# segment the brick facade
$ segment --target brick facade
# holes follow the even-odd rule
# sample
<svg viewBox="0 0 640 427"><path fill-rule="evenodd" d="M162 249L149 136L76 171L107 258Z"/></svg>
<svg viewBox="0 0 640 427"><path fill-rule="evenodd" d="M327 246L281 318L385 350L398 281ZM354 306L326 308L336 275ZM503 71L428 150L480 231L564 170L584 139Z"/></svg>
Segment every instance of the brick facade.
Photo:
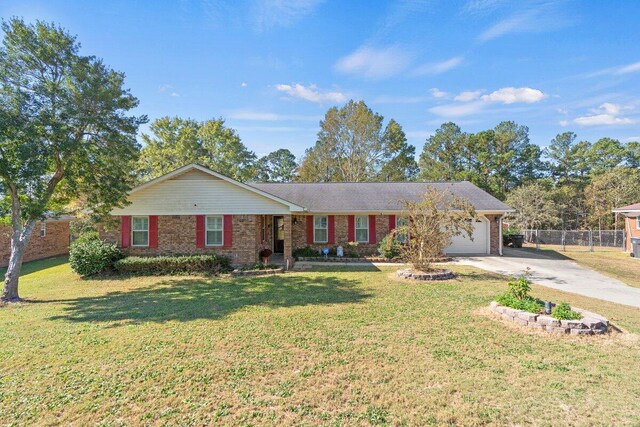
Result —
<svg viewBox="0 0 640 427"><path fill-rule="evenodd" d="M27 246L23 260L24 262L67 254L69 252L70 234L70 221L46 221L46 235L41 237L40 233L41 229L41 223L37 222ZM0 226L0 267L4 267L8 265L11 251L11 239L12 231L11 227Z"/></svg>
<svg viewBox="0 0 640 427"><path fill-rule="evenodd" d="M325 247L332 247L343 246L344 249L350 248L348 236L348 215L335 215L335 244L321 243L307 243L306 223L308 216L300 215L293 216L295 223L292 228L292 233L293 249L300 249L308 246L317 249L321 249ZM376 215L376 243L359 243L353 249L360 255L368 255L377 254L379 243L390 231L389 224L389 215Z"/></svg>
<svg viewBox="0 0 640 427"><path fill-rule="evenodd" d="M178 255L187 254L214 253L229 257L234 265L250 264L258 261L258 252L264 248L272 249L272 217L265 215L233 215L232 222L232 245L228 247L213 247L197 248L196 243L196 215L176 216L158 216L158 248L138 247L131 246L125 249L129 254L139 256ZM121 246L121 238L119 226L111 229L99 226L99 231L102 238Z"/></svg>
<svg viewBox="0 0 640 427"><path fill-rule="evenodd" d="M637 226L637 217L625 217L625 229L626 243L625 247L627 253L632 251L631 241L631 237L640 238L640 230Z"/></svg>
<svg viewBox="0 0 640 427"><path fill-rule="evenodd" d="M490 224L490 231L489 235L490 241L490 254L495 255L500 255L500 245L502 238L500 234L500 223L502 220L502 215L484 215L489 220Z"/></svg>
<svg viewBox="0 0 640 427"><path fill-rule="evenodd" d="M308 246L317 249L321 249L327 247L343 246L346 251L348 240L348 215L335 215L335 244L319 243L307 243L306 223L307 216L301 215L297 215L293 217L295 221L292 230L293 249L299 249ZM376 244L364 243L357 243L356 251L360 255L368 255L377 254L379 243L390 231L388 215L376 215ZM495 218L501 218L501 215L485 215L490 223L490 254L499 255L499 246L501 238L499 228L499 223Z"/></svg>

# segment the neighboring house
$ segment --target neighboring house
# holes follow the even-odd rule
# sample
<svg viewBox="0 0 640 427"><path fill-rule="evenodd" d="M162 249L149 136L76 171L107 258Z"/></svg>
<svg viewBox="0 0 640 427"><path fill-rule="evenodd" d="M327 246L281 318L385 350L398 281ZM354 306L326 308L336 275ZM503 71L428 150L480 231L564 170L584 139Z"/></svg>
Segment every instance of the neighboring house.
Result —
<svg viewBox="0 0 640 427"><path fill-rule="evenodd" d="M214 252L230 257L234 265L258 262L258 251L267 248L291 261L293 250L307 246L318 248L344 246L349 242L358 242L357 250L361 253L375 253L379 243L402 219L402 200L420 200L428 186L442 189L467 199L474 205L479 217L474 224L473 241L463 236L457 237L446 251L450 254L463 253L499 254L501 250L501 218L511 208L469 182L442 183L390 182L366 183L242 183L193 163L133 189L130 193L126 207L113 210L111 214L120 218L119 230L102 231L103 236L136 255L188 254Z"/></svg>
<svg viewBox="0 0 640 427"><path fill-rule="evenodd" d="M619 208L613 210L614 213L622 213L625 217L625 249L628 253L632 251L631 238L640 238L640 202L635 204Z"/></svg>
<svg viewBox="0 0 640 427"><path fill-rule="evenodd" d="M26 249L23 261L29 261L47 258L66 254L69 252L70 236L70 221L74 218L65 216L58 218L50 218L36 224ZM0 226L0 267L7 267L11 252L11 242L12 228L8 226Z"/></svg>

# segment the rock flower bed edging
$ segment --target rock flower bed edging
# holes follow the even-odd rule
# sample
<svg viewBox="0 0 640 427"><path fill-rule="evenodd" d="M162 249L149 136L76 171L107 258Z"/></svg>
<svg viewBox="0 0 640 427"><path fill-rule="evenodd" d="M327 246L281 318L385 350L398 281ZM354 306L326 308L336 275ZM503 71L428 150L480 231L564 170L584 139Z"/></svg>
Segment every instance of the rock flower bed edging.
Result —
<svg viewBox="0 0 640 427"><path fill-rule="evenodd" d="M231 275L235 277L242 276L252 276L269 275L280 274L284 273L284 267L273 269L266 269L258 270L260 269L250 270L246 270L236 269L231 272Z"/></svg>
<svg viewBox="0 0 640 427"><path fill-rule="evenodd" d="M499 315L503 318L533 329L544 330L551 333L582 335L604 334L608 330L609 320L595 313L573 307L572 310L581 314L583 318L575 320L559 320L549 315L536 314L500 305L494 300L490 305L490 309L494 314Z"/></svg>
<svg viewBox="0 0 640 427"><path fill-rule="evenodd" d="M452 279L455 277L453 271L446 269L430 271L431 272L425 272L412 269L403 269L396 272L397 276L404 279L423 281L446 280Z"/></svg>

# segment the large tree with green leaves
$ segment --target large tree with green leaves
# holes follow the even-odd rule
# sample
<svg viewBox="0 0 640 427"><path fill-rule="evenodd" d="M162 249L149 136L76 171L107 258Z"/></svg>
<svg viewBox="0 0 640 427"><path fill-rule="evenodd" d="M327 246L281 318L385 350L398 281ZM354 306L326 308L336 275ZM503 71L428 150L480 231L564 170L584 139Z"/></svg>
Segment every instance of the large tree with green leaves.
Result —
<svg viewBox="0 0 640 427"><path fill-rule="evenodd" d="M500 199L504 199L510 190L539 176L542 169L541 150L537 145L530 143L528 135L528 128L510 121L500 123L493 129L471 134L464 133L455 123L445 123L427 141L420 158L420 178L427 180L468 180L491 193Z"/></svg>
<svg viewBox="0 0 640 427"><path fill-rule="evenodd" d="M533 229L543 227L551 227L556 226L560 222L557 208L553 196L553 189L550 185L546 185L542 182L532 182L523 185L511 191L506 199L506 203L517 211L509 215L509 222L517 227L521 229Z"/></svg>
<svg viewBox="0 0 640 427"><path fill-rule="evenodd" d="M297 164L295 156L287 149L279 149L259 159L256 163L257 180L264 182L288 182L293 181L296 175Z"/></svg>
<svg viewBox="0 0 640 427"><path fill-rule="evenodd" d="M321 122L317 140L315 146L306 150L305 155L298 170L298 179L303 182L334 181L346 181L351 182L411 179L415 174L416 169L414 157L415 149L407 144L405 135L400 125L392 119L383 129L383 116L372 111L364 102L351 100L341 108L335 107L330 108Z"/></svg>
<svg viewBox="0 0 640 427"><path fill-rule="evenodd" d="M585 197L586 205L589 211L589 225L600 230L605 230L613 227L617 230L618 224L617 225L618 216L612 214L612 210L618 207L636 203L640 198L640 172L637 168L621 167L613 167L593 177L592 181L585 190Z"/></svg>
<svg viewBox="0 0 640 427"><path fill-rule="evenodd" d="M1 23L5 34L0 49L0 98L2 105L0 113L0 195L3 200L0 215L10 222L12 229L10 258L1 299L5 301L19 301L18 282L23 256L36 222L58 209L71 198L82 197L86 208L98 216L105 215L115 206L123 205L134 178L132 173L139 149L136 139L137 128L147 118L128 115L128 111L137 106L138 102L124 87L124 74L112 70L96 57L80 55L77 40L60 27L39 21L31 26L17 18Z"/></svg>
<svg viewBox="0 0 640 427"><path fill-rule="evenodd" d="M151 134L143 134L142 138L145 144L139 164L139 171L142 179L155 178L190 163L197 163L241 181L255 179L255 154L246 148L236 131L226 126L223 119L214 119L201 122L189 119L164 117L154 121L150 127Z"/></svg>

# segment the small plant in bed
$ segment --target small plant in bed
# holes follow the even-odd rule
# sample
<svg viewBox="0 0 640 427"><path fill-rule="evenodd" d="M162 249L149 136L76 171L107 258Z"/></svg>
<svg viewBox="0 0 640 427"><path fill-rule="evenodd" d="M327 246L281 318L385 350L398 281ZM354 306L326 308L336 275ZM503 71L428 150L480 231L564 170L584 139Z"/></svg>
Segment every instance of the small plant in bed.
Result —
<svg viewBox="0 0 640 427"><path fill-rule="evenodd" d="M269 263L265 264L260 262L254 264L242 266L238 268L238 270L243 271L267 270L273 270L278 269L281 267L278 265Z"/></svg>
<svg viewBox="0 0 640 427"><path fill-rule="evenodd" d="M557 305L553 310L551 316L559 320L577 320L582 318L581 314L577 312L572 310L569 304L564 302Z"/></svg>
<svg viewBox="0 0 640 427"><path fill-rule="evenodd" d="M167 256L147 257L130 256L120 260L115 263L116 270L122 273L145 275L161 275L184 274L197 273L218 274L230 271L230 260L226 257L214 254L207 254L205 255Z"/></svg>
<svg viewBox="0 0 640 427"><path fill-rule="evenodd" d="M540 313L544 307L544 302L529 295L531 282L528 277L528 272L526 272L522 275L511 279L508 283L509 290L496 298L496 302L501 305L515 309L522 310L533 313Z"/></svg>

